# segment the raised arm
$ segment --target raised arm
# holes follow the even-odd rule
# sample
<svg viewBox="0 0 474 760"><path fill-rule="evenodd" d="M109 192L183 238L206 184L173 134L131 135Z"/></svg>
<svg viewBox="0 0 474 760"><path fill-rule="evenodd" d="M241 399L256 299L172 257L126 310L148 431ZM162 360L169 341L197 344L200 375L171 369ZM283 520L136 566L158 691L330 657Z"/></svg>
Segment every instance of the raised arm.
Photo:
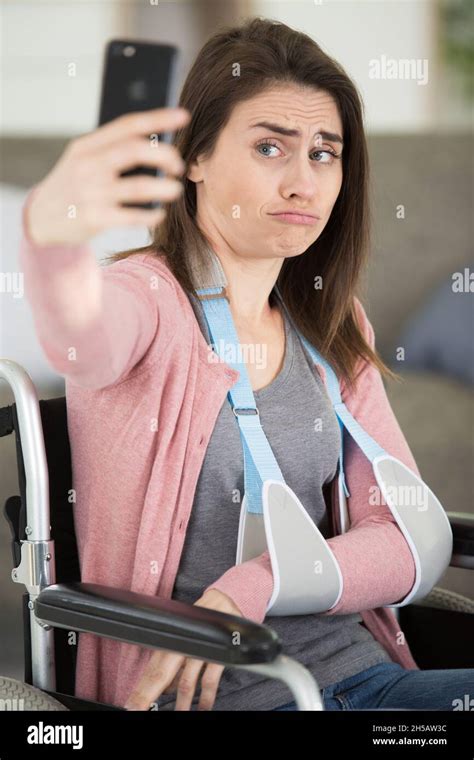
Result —
<svg viewBox="0 0 474 760"><path fill-rule="evenodd" d="M139 262L139 257L134 256L106 267L99 267L87 241L109 227L131 224L156 225L164 218L164 210L143 210L120 205L153 200L171 201L182 192L182 184L175 179L139 176L122 178L120 172L135 165L148 164L174 174L182 173L184 166L176 149L171 145L151 143L142 134L170 129L185 123L186 119L177 115L178 109L160 109L150 112L127 114L70 143L48 176L30 192L23 209L23 225L19 259L39 341L52 367L72 382L89 388L98 389L121 381L141 359L154 339L166 341L164 300L170 296L168 283Z"/></svg>
<svg viewBox="0 0 474 760"><path fill-rule="evenodd" d="M165 340L167 327L159 316L158 295L147 281L151 270L132 262L134 257L107 267L99 267L88 244L50 247L39 247L34 245L25 232L23 236L20 251L20 267L24 274L26 294L32 309L37 337L52 368L75 384L92 389L98 389L120 381L144 356L154 337ZM167 311L162 307L161 315Z"/></svg>

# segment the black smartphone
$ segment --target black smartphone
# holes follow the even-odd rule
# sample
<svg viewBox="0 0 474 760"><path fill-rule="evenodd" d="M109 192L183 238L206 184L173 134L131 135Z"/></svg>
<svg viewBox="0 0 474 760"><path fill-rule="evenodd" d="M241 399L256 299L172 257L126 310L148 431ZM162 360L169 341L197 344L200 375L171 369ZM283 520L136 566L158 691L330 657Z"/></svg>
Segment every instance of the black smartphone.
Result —
<svg viewBox="0 0 474 760"><path fill-rule="evenodd" d="M174 46L160 43L118 39L112 39L106 46L104 60L99 117L99 126L128 112L149 110L164 107L177 107L177 70L179 55L178 49ZM137 166L120 173L120 177L142 174L158 177L164 172L152 166ZM163 204L159 201L151 201L147 203L124 203L122 206L149 209L158 209ZM148 138L170 143L172 139L172 133L152 134Z"/></svg>

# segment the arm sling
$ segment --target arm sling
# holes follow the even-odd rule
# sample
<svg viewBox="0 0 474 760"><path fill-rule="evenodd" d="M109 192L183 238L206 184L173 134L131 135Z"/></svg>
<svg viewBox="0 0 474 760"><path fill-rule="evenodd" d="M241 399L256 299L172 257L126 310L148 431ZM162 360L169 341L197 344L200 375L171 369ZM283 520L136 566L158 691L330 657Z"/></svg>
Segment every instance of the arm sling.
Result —
<svg viewBox="0 0 474 760"><path fill-rule="evenodd" d="M227 394L238 425L243 449L245 494L242 502L237 543L236 565L252 559L268 550L275 585L265 613L271 616L300 615L324 612L336 606L342 594L344 580L337 560L328 543L298 498L286 483L260 422L259 414L245 364L239 357L239 343L225 288L226 280L220 263L215 256L212 284L195 289L203 308L212 343L216 348L217 357L239 372L239 378ZM338 378L330 365L296 328L281 297L282 304L298 336L313 362L323 365L327 374L327 391L341 430L341 444L338 466L338 490L341 533L350 528L346 498L350 496L344 477L343 454L344 427L371 462L376 481L384 498L407 542L415 563L415 582L407 596L396 604L384 605L388 607L400 607L427 596L449 565L452 553L453 538L449 520L439 500L419 476L381 447L361 426L342 402Z"/></svg>

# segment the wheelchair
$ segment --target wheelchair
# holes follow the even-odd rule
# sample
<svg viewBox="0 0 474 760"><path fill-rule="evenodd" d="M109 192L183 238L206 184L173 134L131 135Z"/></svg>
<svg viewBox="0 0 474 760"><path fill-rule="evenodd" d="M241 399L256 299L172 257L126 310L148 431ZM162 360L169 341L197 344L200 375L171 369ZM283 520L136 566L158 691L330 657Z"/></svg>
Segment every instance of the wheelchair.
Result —
<svg viewBox="0 0 474 760"><path fill-rule="evenodd" d="M81 581L72 507L68 498L72 485L71 455L68 435L66 397L39 400L34 384L24 368L9 359L0 359L0 378L7 382L13 394L14 404L0 408L0 437L15 433L19 493L6 499L4 511L12 536L12 581L26 586L22 598L24 649L24 682L0 676L0 709L44 710L94 710L125 711L122 707L75 697L76 644L70 645L71 634L89 633L153 649L162 649L229 667L241 668L283 681L288 687L300 710L323 710L321 693L311 673L297 661L284 655L280 639L269 626L231 615L172 600ZM474 601L454 592L435 587L423 600L394 610L416 662L421 669L473 667ZM451 566L474 569L474 515L448 512L454 539ZM237 631L240 637L240 647L233 646L232 636Z"/></svg>

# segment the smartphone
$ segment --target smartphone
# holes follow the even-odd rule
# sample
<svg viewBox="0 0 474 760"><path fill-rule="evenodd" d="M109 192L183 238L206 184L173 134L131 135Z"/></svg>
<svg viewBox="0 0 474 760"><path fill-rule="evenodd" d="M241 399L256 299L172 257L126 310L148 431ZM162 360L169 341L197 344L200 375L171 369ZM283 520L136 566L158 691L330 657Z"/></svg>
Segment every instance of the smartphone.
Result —
<svg viewBox="0 0 474 760"><path fill-rule="evenodd" d="M125 113L177 106L177 71L179 52L175 46L158 43L119 39L114 39L108 42L105 50L98 124L101 125ZM154 166L137 166L122 172L119 176L128 176L143 174L158 177L165 173ZM161 201L151 201L147 203L123 203L122 206L148 209L156 209L162 206ZM172 133L155 134L147 136L152 139L170 143L173 137Z"/></svg>

